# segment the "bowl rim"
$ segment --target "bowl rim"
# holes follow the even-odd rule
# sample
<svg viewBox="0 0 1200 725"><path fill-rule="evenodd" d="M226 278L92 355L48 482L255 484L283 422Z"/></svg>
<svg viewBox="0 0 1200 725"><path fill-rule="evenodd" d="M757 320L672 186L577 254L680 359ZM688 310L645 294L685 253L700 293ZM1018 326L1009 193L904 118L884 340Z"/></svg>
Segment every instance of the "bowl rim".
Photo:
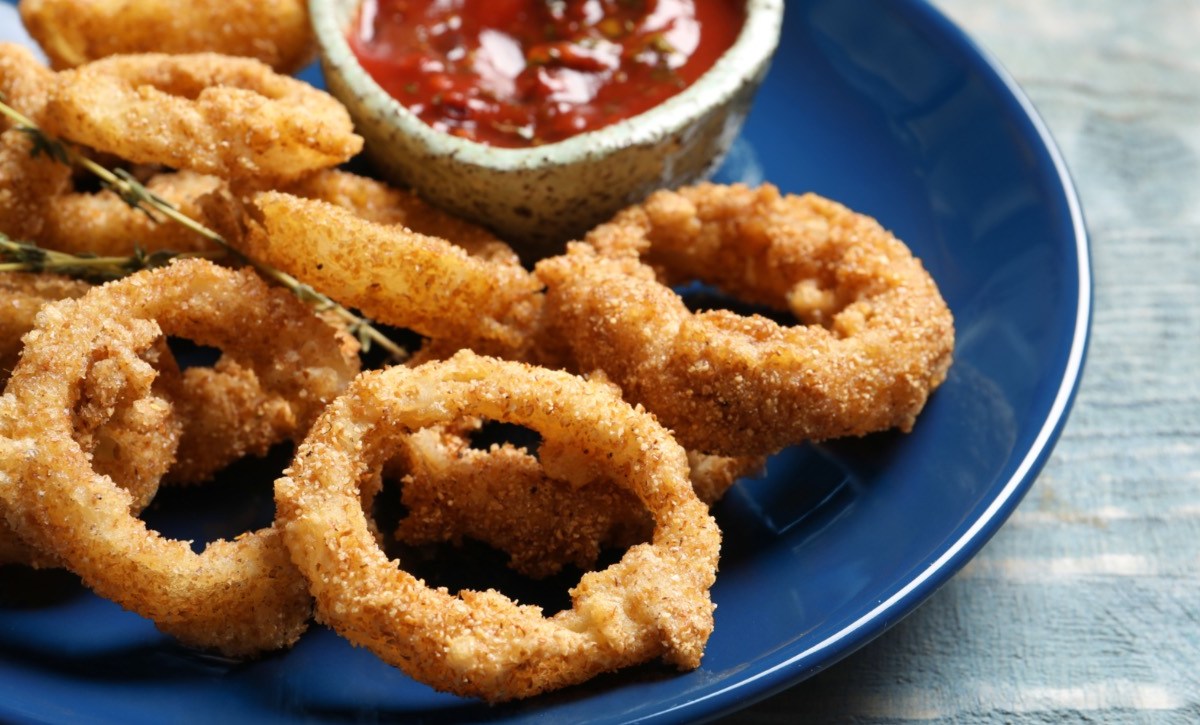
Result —
<svg viewBox="0 0 1200 725"><path fill-rule="evenodd" d="M780 39L784 0L745 0L745 21L733 44L721 55L711 68L680 93L642 113L604 127L549 144L526 148L497 147L447 134L429 126L388 93L366 72L351 50L344 28L363 0L308 0L311 21L320 49L325 74L341 76L341 82L377 115L393 122L398 131L413 140L431 157L448 157L460 163L505 172L560 167L603 156L626 147L652 145L665 136L686 130L712 109L729 102L748 79L762 78ZM350 4L346 22L338 22L339 8Z"/></svg>

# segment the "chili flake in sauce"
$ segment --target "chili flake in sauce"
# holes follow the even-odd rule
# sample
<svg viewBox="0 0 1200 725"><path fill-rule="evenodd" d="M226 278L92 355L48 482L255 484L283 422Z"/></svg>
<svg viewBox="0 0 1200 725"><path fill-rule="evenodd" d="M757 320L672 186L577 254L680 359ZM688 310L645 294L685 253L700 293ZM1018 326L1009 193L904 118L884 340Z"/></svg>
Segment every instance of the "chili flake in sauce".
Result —
<svg viewBox="0 0 1200 725"><path fill-rule="evenodd" d="M523 147L553 142L606 126L648 110L695 82L732 44L745 20L743 0L364 0L349 36L351 48L365 69L384 89L435 129L494 146Z"/></svg>

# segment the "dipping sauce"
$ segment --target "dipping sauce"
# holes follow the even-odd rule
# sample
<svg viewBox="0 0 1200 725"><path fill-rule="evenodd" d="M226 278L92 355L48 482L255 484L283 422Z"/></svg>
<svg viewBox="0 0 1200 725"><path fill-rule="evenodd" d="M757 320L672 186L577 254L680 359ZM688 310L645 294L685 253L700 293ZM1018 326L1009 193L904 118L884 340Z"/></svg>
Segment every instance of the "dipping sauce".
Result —
<svg viewBox="0 0 1200 725"><path fill-rule="evenodd" d="M744 22L744 0L364 0L349 36L350 46L365 69L385 90L433 128L468 139L499 147L526 147L559 141L639 114L680 92L706 71L732 45Z"/></svg>

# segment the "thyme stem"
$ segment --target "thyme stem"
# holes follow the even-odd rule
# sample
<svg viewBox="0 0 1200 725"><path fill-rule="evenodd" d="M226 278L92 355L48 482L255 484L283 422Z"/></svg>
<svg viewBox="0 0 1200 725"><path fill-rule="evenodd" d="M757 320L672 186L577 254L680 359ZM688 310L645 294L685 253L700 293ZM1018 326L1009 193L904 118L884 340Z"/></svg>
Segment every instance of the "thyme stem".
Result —
<svg viewBox="0 0 1200 725"><path fill-rule="evenodd" d="M97 281L106 281L126 276L135 271L163 266L172 259L198 257L209 259L222 259L227 253L221 250L186 253L178 253L163 251L151 253L137 252L131 256L98 256L86 254L76 254L44 249L32 244L16 241L0 232L0 272L45 272L62 274Z"/></svg>

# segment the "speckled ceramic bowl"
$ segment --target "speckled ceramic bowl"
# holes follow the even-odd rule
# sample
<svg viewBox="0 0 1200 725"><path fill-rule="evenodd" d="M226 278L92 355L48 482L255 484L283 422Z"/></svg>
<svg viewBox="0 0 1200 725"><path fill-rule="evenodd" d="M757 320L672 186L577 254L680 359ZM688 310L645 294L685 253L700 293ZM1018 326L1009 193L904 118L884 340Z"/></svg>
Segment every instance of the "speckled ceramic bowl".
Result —
<svg viewBox="0 0 1200 725"><path fill-rule="evenodd" d="M747 0L746 22L734 45L692 86L644 114L560 142L527 149L496 148L433 130L384 91L358 63L347 41L347 30L361 0L309 0L312 19L319 39L327 86L348 108L366 142L366 152L382 174L395 183L413 187L431 201L489 227L533 258L560 251L563 244L656 188L676 186L700 180L717 167L739 130L778 42L783 12L783 0Z"/></svg>

